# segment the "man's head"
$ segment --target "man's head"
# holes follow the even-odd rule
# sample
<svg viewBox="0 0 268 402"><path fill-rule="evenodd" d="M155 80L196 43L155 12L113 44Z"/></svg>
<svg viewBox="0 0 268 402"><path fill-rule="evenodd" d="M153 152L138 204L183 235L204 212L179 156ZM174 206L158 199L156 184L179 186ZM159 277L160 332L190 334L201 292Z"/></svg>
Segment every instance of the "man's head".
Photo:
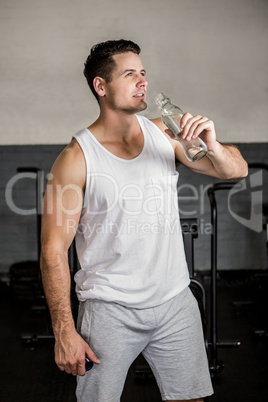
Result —
<svg viewBox="0 0 268 402"><path fill-rule="evenodd" d="M116 66L116 63L113 57L115 55L130 52L134 53L139 55L140 51L140 47L132 41L120 39L121 40L111 40L97 44L92 47L91 52L86 61L84 69L84 74L87 80L88 84L90 88L99 103L98 96L93 85L93 81L96 76L102 77L107 83L111 82L113 72Z"/></svg>

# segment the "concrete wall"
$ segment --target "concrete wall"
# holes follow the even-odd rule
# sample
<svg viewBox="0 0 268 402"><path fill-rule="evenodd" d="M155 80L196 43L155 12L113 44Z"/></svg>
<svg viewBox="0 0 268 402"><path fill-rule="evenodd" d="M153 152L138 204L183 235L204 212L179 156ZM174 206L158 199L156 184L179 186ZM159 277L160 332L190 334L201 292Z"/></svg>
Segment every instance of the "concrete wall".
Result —
<svg viewBox="0 0 268 402"><path fill-rule="evenodd" d="M137 42L142 48L141 56L148 75L150 85L148 97L149 107L145 115L153 118L158 113L152 101L152 93L161 90L166 92L183 110L208 116L215 121L219 140L230 142L265 142L267 138L267 110L268 102L267 79L267 48L268 0L135 0L75 0L0 0L0 52L1 56L0 75L1 144L64 144L68 142L73 132L91 123L98 115L97 105L89 91L82 73L83 65L92 45L103 40L121 38L128 38Z"/></svg>

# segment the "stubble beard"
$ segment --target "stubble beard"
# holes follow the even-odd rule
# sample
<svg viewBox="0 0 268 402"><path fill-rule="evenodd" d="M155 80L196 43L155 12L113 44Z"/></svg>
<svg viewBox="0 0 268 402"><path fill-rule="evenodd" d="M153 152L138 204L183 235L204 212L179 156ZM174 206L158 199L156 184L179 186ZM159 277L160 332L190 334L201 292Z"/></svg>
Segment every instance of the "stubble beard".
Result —
<svg viewBox="0 0 268 402"><path fill-rule="evenodd" d="M110 105L113 109L113 110L124 113L130 115L138 113L143 111L147 109L147 104L144 99L140 99L139 105L135 106L131 105L121 105L116 103L115 100L115 92L112 90L111 92L113 96L111 101Z"/></svg>
<svg viewBox="0 0 268 402"><path fill-rule="evenodd" d="M143 99L139 106L131 106L119 108L118 107L118 111L125 112L123 113L130 114L135 114L143 111L147 109L147 104Z"/></svg>

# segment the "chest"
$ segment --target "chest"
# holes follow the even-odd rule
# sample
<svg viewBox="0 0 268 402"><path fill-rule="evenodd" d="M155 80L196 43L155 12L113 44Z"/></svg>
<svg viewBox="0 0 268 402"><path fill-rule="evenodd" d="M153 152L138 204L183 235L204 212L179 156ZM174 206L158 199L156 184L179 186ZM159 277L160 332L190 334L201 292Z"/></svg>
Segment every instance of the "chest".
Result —
<svg viewBox="0 0 268 402"><path fill-rule="evenodd" d="M126 160L130 160L135 158L142 152L144 145L144 138L142 134L136 136L132 139L128 141L121 140L115 141L103 141L101 144L107 151L119 158Z"/></svg>

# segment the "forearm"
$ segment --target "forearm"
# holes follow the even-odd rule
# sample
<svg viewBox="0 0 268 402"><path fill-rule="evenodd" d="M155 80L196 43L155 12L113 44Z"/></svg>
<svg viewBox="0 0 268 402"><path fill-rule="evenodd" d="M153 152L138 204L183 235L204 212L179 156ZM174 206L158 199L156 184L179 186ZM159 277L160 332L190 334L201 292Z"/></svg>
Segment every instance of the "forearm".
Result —
<svg viewBox="0 0 268 402"><path fill-rule="evenodd" d="M207 146L208 150L207 156L194 164L188 161L182 154L180 147L174 145L176 158L192 170L199 173L205 174L225 180L238 179L247 176L248 172L248 167L246 162L239 151L235 146L222 144L216 140L216 133L213 121L199 115L193 117L190 113L185 113L182 118L180 124L182 129L181 138L187 140L195 139L199 136L204 141Z"/></svg>
<svg viewBox="0 0 268 402"><path fill-rule="evenodd" d="M70 297L70 274L67 254L57 250L46 249L44 248L41 253L40 263L42 276L43 287L50 312L53 330L55 337L67 334L75 330L75 326L72 313Z"/></svg>
<svg viewBox="0 0 268 402"><path fill-rule="evenodd" d="M247 163L242 156L240 152L236 147L232 145L222 144L216 140L214 148L208 151L207 156L213 165L214 168L220 178L225 180L236 179L247 176L248 172L248 167Z"/></svg>
<svg viewBox="0 0 268 402"><path fill-rule="evenodd" d="M75 326L71 309L70 292L70 275L67 252L63 253L57 250L47 249L43 248L41 254L41 269L43 285L52 320L52 325L55 338L55 361L60 369L72 374L81 376L85 374L85 355L95 363L100 364L99 360L89 346L77 332Z"/></svg>

